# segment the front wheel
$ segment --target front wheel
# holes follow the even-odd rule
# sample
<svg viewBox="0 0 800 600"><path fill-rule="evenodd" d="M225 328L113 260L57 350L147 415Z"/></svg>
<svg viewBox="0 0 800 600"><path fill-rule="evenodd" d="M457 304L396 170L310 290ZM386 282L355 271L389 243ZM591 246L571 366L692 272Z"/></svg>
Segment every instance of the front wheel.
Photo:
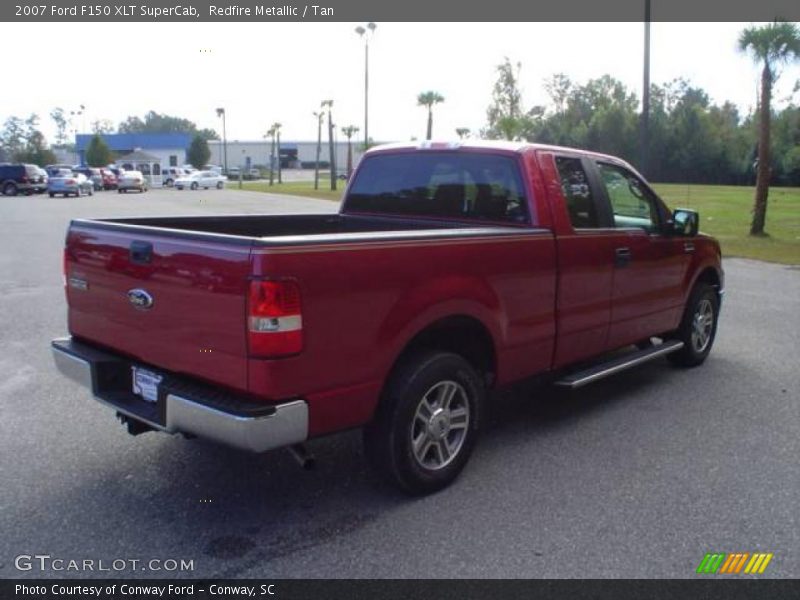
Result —
<svg viewBox="0 0 800 600"><path fill-rule="evenodd" d="M224 185L223 186L223 182L218 182L216 185L217 189L223 189Z"/></svg>
<svg viewBox="0 0 800 600"><path fill-rule="evenodd" d="M680 326L670 337L683 342L684 346L679 351L668 354L668 359L675 364L687 367L699 366L706 359L712 348L716 333L719 311L719 298L714 288L706 283L697 283L689 296Z"/></svg>
<svg viewBox="0 0 800 600"><path fill-rule="evenodd" d="M192 191L193 190L197 190L198 188L199 187L197 182L193 182L190 187Z"/></svg>
<svg viewBox="0 0 800 600"><path fill-rule="evenodd" d="M442 352L425 352L404 363L395 370L388 383L373 421L364 430L365 452L371 464L382 475L408 493L418 495L427 494L440 490L454 481L466 464L477 440L481 419L481 407L485 391L481 379L469 363L459 355Z"/></svg>

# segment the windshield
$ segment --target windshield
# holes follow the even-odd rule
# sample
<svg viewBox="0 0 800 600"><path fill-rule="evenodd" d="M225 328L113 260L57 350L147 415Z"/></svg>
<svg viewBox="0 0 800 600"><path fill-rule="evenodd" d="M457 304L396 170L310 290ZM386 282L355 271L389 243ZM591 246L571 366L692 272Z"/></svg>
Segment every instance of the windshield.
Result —
<svg viewBox="0 0 800 600"><path fill-rule="evenodd" d="M436 151L416 153L380 154L365 158L349 190L345 205L346 211L499 221L528 222L527 202L517 162L510 156L478 153Z"/></svg>

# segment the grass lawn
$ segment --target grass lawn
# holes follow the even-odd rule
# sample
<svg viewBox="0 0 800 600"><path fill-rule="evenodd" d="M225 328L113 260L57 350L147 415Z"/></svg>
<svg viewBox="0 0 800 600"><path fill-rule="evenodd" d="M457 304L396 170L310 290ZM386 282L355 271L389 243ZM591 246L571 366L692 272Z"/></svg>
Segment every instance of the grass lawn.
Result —
<svg viewBox="0 0 800 600"><path fill-rule="evenodd" d="M774 187L770 189L766 226L767 235L763 237L748 236L754 192L754 187L672 184L653 184L656 190L671 208L682 207L699 211L701 220L700 230L720 239L724 258L736 256L787 264L800 264L800 188ZM320 190L314 190L313 182L287 182L270 186L265 182L243 182L243 189L253 191L285 194L339 201L346 182L337 180L337 191L331 192L328 178L320 177ZM228 188L238 189L238 182L229 182Z"/></svg>
<svg viewBox="0 0 800 600"><path fill-rule="evenodd" d="M330 191L330 178L320 175L319 190L314 190L314 181L301 181L285 182L279 185L276 180L273 186L269 186L269 183L265 181L246 181L242 183L242 189L249 191L263 192L292 195L329 200L339 202L346 184L346 182L341 180L337 180L337 191ZM238 181L232 181L227 184L228 189L238 189Z"/></svg>
<svg viewBox="0 0 800 600"><path fill-rule="evenodd" d="M671 208L683 207L700 211L700 230L717 237L721 244L723 257L737 256L786 264L800 264L800 188L772 187L769 192L767 216L765 230L767 235L763 237L748 236L754 195L754 187L675 184L653 184L655 189Z"/></svg>

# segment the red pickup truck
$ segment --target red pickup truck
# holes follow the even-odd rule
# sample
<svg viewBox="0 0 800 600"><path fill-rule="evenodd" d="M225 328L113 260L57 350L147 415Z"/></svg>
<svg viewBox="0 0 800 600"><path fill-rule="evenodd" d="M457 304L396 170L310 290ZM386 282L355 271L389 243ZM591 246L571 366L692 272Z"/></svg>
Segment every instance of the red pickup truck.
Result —
<svg viewBox="0 0 800 600"><path fill-rule="evenodd" d="M698 213L680 209L671 212L633 167L616 158L575 149L513 143L425 144L382 146L365 154L349 183L338 214L201 216L73 220L67 232L64 267L70 337L51 342L57 366L116 412L132 434L153 430L194 435L257 452L286 445L301 454L307 439L363 425L367 458L401 488L412 493L429 493L450 484L467 462L482 424L481 411L489 390L540 374L572 389L662 355L685 367L701 364L712 348L723 291L720 249L716 240L698 233Z"/></svg>

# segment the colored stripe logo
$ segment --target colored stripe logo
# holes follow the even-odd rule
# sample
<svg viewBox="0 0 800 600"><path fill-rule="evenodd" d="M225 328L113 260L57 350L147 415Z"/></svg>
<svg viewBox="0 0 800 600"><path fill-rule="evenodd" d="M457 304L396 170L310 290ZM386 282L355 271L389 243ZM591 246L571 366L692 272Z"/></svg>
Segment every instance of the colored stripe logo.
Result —
<svg viewBox="0 0 800 600"><path fill-rule="evenodd" d="M699 574L763 574L773 557L773 553L706 553L696 571Z"/></svg>

